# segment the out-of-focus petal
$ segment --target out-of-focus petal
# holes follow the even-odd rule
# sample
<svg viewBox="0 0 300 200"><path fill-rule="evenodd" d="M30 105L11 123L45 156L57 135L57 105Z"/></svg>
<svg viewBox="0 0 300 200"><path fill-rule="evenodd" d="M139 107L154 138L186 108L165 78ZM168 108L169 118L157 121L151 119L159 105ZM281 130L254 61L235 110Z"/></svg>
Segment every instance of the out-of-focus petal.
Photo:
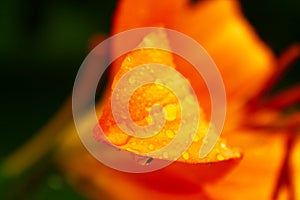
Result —
<svg viewBox="0 0 300 200"><path fill-rule="evenodd" d="M187 164L178 171L176 165L171 166L174 172L178 176L171 176L167 179L168 173L155 172L158 174L132 174L120 172L105 166L91 156L83 146L75 132L74 126L70 128L68 137L62 140L63 142L59 149L60 153L57 158L59 165L71 184L75 186L80 190L93 199L103 199L103 196L115 200L128 199L132 200L139 199L179 199L215 199L219 200L236 199L270 199L274 188L281 164L283 158L285 135L280 133L275 134L271 137L265 133L242 132L244 134L235 134L229 140L229 142L242 147L246 153L238 168L234 170L224 179L212 185L203 184L200 179L198 185L195 181L198 179L197 174L206 173L210 165L204 165L191 173L189 171L194 169ZM294 168L296 185L299 181L298 176L300 144L298 139L297 146L294 152ZM220 171L225 170L229 163L225 163L225 165L219 167Z"/></svg>
<svg viewBox="0 0 300 200"><path fill-rule="evenodd" d="M124 200L124 199L137 200L141 199L148 200L156 199L160 200L169 199L167 198L178 200L209 199L200 186L186 181L185 177L182 181L180 176L172 180L165 180L165 182L156 182L155 180L158 176L151 177L150 174L133 174L117 171L102 164L90 155L82 145L77 135L73 132L73 134L68 135L68 140L62 140L64 141L60 148L60 152L61 152L57 158L60 168L64 173L70 183L84 193L91 199L101 199Z"/></svg>
<svg viewBox="0 0 300 200"><path fill-rule="evenodd" d="M300 138L299 135L296 139L294 147L292 154L292 158L291 163L292 169L291 173L293 182L292 180L292 182L295 193L295 199L300 199Z"/></svg>
<svg viewBox="0 0 300 200"><path fill-rule="evenodd" d="M268 133L262 132L248 132L246 131L241 134L235 134L228 140L232 143L241 147L246 153L238 168L226 178L213 186L204 188L213 199L222 200L258 199L265 200L271 199L284 155L284 148L286 137L285 133L273 133L271 138Z"/></svg>

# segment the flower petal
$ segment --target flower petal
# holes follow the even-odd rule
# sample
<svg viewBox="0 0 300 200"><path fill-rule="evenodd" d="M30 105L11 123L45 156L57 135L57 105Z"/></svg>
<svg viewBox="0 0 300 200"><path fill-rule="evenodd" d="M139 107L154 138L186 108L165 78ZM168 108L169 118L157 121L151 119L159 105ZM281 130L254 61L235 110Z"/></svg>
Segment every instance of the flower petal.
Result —
<svg viewBox="0 0 300 200"><path fill-rule="evenodd" d="M113 26L113 33L118 33L132 28L150 26L161 26L179 31L191 37L201 44L209 53L219 68L224 81L228 100L228 115L232 115L231 122L226 122L226 129L231 129L234 125L233 120L238 122L239 116L239 111L244 104L249 98L257 93L265 82L266 77L271 76L275 60L271 51L258 37L253 29L243 16L238 2L234 0L230 1L226 0L212 1L201 1L196 4L191 4L186 0L173 1L169 0L154 1L152 0L145 0L138 2L131 0L121 0L118 5L115 15ZM190 79L192 85L198 96L201 101L201 105L209 119L210 113L210 97L205 85L200 75L197 75L192 68L182 61L175 60L179 71L186 77ZM117 72L117 67L114 68L113 73Z"/></svg>

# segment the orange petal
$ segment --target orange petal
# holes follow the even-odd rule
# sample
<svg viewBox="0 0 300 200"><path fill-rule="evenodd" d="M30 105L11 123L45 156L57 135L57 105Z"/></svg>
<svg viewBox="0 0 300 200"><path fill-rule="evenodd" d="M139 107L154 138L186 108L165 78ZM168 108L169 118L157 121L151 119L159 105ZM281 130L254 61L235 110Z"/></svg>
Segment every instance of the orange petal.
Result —
<svg viewBox="0 0 300 200"><path fill-rule="evenodd" d="M230 142L243 147L246 152L245 157L237 168L233 171L223 180L210 186L195 182L201 178L196 174L211 172L210 168L221 164L215 172L219 171L222 172L228 170L228 162L237 161L237 160L215 163L213 165L205 164L196 165L180 163L174 163L167 168L159 171L147 174L132 174L120 172L103 165L95 159L86 151L75 132L71 136L77 137L75 141L69 137L65 141L70 145L63 145L60 165L63 172L69 182L83 192L91 199L108 199L121 200L125 199L136 200L142 199L147 200L155 199L162 200L166 199L183 200L189 200L200 199L207 200L212 199L221 200L230 199L234 200L243 199L270 199L273 191L284 154L284 145L285 135L280 133L275 133L271 138L269 134L261 132L255 134L252 132L242 132L242 134L235 134L230 138ZM300 145L299 138L293 156L294 181L297 187L299 184L299 149ZM297 197L299 197L299 190L297 189ZM216 173L216 177L220 174ZM173 177L172 173L176 174Z"/></svg>
<svg viewBox="0 0 300 200"><path fill-rule="evenodd" d="M300 199L300 164L300 136L296 137L296 141L294 147L294 149L292 153L292 163L291 161L292 166L292 170L291 174L293 175L292 180L293 178L292 182L294 189L295 193L295 199Z"/></svg>
<svg viewBox="0 0 300 200"><path fill-rule="evenodd" d="M166 122L162 130L154 136L147 138L141 138L130 136L119 128L112 114L111 107L111 99L108 99L99 122L102 129L110 142L120 148L136 154L141 154L155 151L160 149L173 140L177 133L181 118L179 101L175 95L165 87L154 84L148 84L137 89L132 95L129 102L129 111L134 122L141 126L148 125L149 110L153 105L158 104L164 107L166 114ZM190 186L187 188L194 188L193 184L197 185L214 181L224 176L230 169L237 164L241 157L241 155L238 151L227 146L225 141L220 138L213 149L206 158L199 158L199 151L209 127L209 125L201 113L198 131L190 146L175 163L170 166L159 171L148 174L133 176L150 185L165 189L167 186L162 187L159 183L167 184L176 191L178 191L176 184L183 182ZM143 49L136 50L126 55L119 70L114 79L112 86L113 93L117 83L123 75L138 66L149 63L157 63L176 68L173 62L173 55L169 52L158 49ZM162 157L153 157L159 159L174 160L168 156L173 152L165 152ZM101 141L100 132L95 128L95 137ZM144 41L150 41L150 36L146 36ZM176 172L186 170L186 172L179 174ZM167 43L164 41L156 41L160 43ZM191 119L185 119L188 124ZM138 46L145 46L143 42ZM156 40L152 38L152 43ZM156 35L152 33L151 37ZM184 190L185 193L190 190ZM188 110L183 111L188 112Z"/></svg>
<svg viewBox="0 0 300 200"><path fill-rule="evenodd" d="M236 169L227 177L211 187L207 186L205 190L212 199L228 199L232 200L249 199L271 199L283 159L286 136L285 132L281 133L274 133L270 137L270 133L266 133L262 131L258 132L248 131L242 131L244 132L232 134L229 140L230 143L241 146L245 152L244 158Z"/></svg>
<svg viewBox="0 0 300 200"><path fill-rule="evenodd" d="M101 199L124 200L150 200L154 199L161 200L169 199L180 200L209 199L200 186L185 181L180 178L175 177L171 177L167 179L163 179L157 176L153 177L146 174L130 174L117 171L103 165L92 157L88 153L84 151L80 153L77 152L76 156L70 156L63 158L65 160L61 164L61 168L68 180L70 184L74 186L83 193L90 199L101 200ZM157 182L162 180L165 182ZM182 172L178 173L182 175Z"/></svg>
<svg viewBox="0 0 300 200"><path fill-rule="evenodd" d="M122 200L127 199L134 200L145 199L143 200L159 199L157 200L171 199L178 200L211 199L203 189L204 183L218 180L228 172L228 171L240 161L235 159L215 163L199 164L189 164L176 162L161 170L149 173L138 174L128 173L117 171L102 164L88 153L82 144L77 134L73 134L70 134L59 149L60 153L57 158L59 166L68 182L86 195L90 199L107 199Z"/></svg>
<svg viewBox="0 0 300 200"><path fill-rule="evenodd" d="M271 51L258 37L250 25L242 15L238 2L234 0L204 1L200 1L196 4L191 5L188 0L181 0L177 1L165 0L158 1L148 0L137 2L133 0L123 0L119 2L115 15L113 26L113 33L118 33L132 28L148 26L162 26L176 30L188 35L200 43L209 53L219 68L224 81L226 90L228 97L228 115L232 115L239 119L237 112L249 98L257 93L264 83L266 78L270 76L273 70L274 60L275 60ZM201 105L209 118L210 112L210 98L205 85L201 77L197 75L191 67L179 61L175 60L179 66L178 71L182 72L191 82L193 87L202 103ZM231 128L234 122L229 122L225 124ZM114 73L119 67L115 66Z"/></svg>

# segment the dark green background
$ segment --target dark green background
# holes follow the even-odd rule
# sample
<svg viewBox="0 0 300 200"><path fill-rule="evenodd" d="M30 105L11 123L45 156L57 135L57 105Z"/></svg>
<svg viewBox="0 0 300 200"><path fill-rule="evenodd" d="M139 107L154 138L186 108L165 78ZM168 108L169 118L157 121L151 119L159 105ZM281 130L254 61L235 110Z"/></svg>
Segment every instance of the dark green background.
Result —
<svg viewBox="0 0 300 200"><path fill-rule="evenodd" d="M0 5L0 48L1 80L0 84L1 92L1 119L0 129L1 133L0 148L0 160L19 146L35 132L47 122L71 92L76 73L87 53L87 44L90 37L95 34L101 32L109 33L111 20L116 1L76 0L71 1L31 0L1 0ZM300 41L300 0L242 0L244 13L264 40L270 45L276 54L280 52L291 44ZM51 199L82 198L64 184L58 175L50 172L48 176L43 179L41 186L36 189L33 199ZM299 60L284 78L279 88L299 82ZM51 186L51 181L55 181L62 186L57 188ZM0 200L2 191L0 187Z"/></svg>

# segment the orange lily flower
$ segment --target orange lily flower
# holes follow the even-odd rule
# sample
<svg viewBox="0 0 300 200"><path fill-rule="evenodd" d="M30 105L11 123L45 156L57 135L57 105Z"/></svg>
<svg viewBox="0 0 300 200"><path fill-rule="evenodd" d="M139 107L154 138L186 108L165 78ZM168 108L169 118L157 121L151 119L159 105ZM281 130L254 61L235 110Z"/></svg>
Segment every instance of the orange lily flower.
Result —
<svg viewBox="0 0 300 200"><path fill-rule="evenodd" d="M282 170L281 164L287 156L285 154L285 141L295 140L295 130L299 123L299 117L283 119L279 110L299 101L298 87L291 91L287 91L290 98L283 98L287 94L279 94L278 98L267 99L268 107L262 100L263 95L274 83L274 79L279 78L275 69L276 61L271 51L257 36L254 31L242 15L237 1L204 1L191 5L185 0L166 0L157 2L150 0L139 1L127 0L121 0L116 11L115 19L113 25L113 33L118 33L132 28L150 26L161 26L179 31L190 36L200 43L206 49L218 66L225 84L228 101L228 111L224 134L230 144L240 147L245 153L244 158L235 170L229 172L238 159L231 159L220 162L205 161L201 164L194 164L187 162L176 162L160 171L144 174L130 174L117 171L104 166L89 155L78 142L78 138L65 139L58 159L65 159L61 164L63 170L67 172L71 182L93 199L102 199L103 195L109 199L235 199L271 199L274 191L274 197L283 198L291 192L278 192L282 182L288 184L287 180L278 181L278 189L275 183ZM199 99L204 99L201 104L205 114L210 115L210 108L209 95L200 76L194 76L193 69L181 61L176 59L169 65L180 66L177 69L190 81ZM299 55L299 48L295 47L282 56L282 68L285 69L291 61ZM108 113L110 108L105 106L101 120L103 125L111 117ZM126 65L125 61L114 66L110 75L114 78L120 69L120 65ZM294 166L299 166L299 161L296 150L292 155ZM168 55L162 54L162 62L168 62ZM137 52L133 52L130 58L136 58L141 55ZM112 134L111 140L115 139L116 130ZM220 180L225 173L229 173L227 177ZM151 51L145 54L151 56ZM294 131L289 137L290 130ZM217 180L220 182L211 184Z"/></svg>

